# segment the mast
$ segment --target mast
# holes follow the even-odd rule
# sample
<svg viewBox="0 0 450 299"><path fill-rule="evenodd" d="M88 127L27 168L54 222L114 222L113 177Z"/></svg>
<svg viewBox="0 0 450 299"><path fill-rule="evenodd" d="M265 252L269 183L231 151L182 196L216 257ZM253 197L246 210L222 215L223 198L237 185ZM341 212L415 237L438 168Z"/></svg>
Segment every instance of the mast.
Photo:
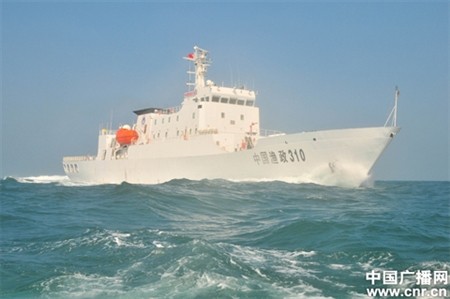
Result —
<svg viewBox="0 0 450 299"><path fill-rule="evenodd" d="M395 92L394 107L393 122L393 126L396 127L397 127L397 114L398 100L400 93L400 92L397 86L396 87Z"/></svg>
<svg viewBox="0 0 450 299"><path fill-rule="evenodd" d="M194 52L187 55L184 59L189 61L194 62L195 67L195 71L188 71L189 75L195 74L195 81L186 83L189 86L194 86L195 89L197 89L205 86L205 76L207 72L207 67L211 66L211 60L207 56L209 52L196 46L194 46Z"/></svg>
<svg viewBox="0 0 450 299"><path fill-rule="evenodd" d="M387 119L384 126L386 127L390 121L392 127L397 127L397 117L398 101L400 93L400 92L397 86L396 85L395 91L394 102L394 106Z"/></svg>

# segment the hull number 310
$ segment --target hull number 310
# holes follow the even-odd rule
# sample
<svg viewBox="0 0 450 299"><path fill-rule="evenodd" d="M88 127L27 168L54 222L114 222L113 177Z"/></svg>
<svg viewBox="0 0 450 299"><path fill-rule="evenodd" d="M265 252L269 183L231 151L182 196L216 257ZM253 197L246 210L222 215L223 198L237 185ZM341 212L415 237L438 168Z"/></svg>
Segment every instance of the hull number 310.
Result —
<svg viewBox="0 0 450 299"><path fill-rule="evenodd" d="M255 163L259 165L270 164L292 163L299 162L306 162L306 157L303 149L298 149L300 150L294 149L288 149L290 150L267 151L262 151L258 153L256 151L253 155L253 159Z"/></svg>

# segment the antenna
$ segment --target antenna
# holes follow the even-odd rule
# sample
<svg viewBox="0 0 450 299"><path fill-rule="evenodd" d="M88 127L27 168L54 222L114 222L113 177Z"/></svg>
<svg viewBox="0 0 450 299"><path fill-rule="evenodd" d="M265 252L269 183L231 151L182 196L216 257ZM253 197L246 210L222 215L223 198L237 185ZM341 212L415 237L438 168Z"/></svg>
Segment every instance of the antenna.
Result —
<svg viewBox="0 0 450 299"><path fill-rule="evenodd" d="M114 112L111 108L110 115L110 119L108 131L110 132L112 131L113 121L113 116Z"/></svg>
<svg viewBox="0 0 450 299"><path fill-rule="evenodd" d="M187 86L195 86L195 88L201 87L205 87L205 75L207 71L207 67L210 66L211 62L207 55L208 55L208 51L195 46L193 53L189 53L186 57L182 57L186 60L193 62L195 66L195 72L189 71L189 75L195 74L195 82L193 85L190 81Z"/></svg>

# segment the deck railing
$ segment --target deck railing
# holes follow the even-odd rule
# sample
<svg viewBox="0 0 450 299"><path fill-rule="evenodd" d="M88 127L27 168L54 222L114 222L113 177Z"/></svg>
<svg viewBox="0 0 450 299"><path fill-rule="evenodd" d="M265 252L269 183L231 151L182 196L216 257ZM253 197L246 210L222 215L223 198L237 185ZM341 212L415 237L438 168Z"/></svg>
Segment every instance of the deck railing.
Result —
<svg viewBox="0 0 450 299"><path fill-rule="evenodd" d="M88 155L84 155L82 156L68 156L63 158L63 162L71 162L84 161L88 161L93 160L96 158L93 156Z"/></svg>
<svg viewBox="0 0 450 299"><path fill-rule="evenodd" d="M277 130L261 129L260 130L260 136L263 137L269 137L276 136L285 135L285 133Z"/></svg>

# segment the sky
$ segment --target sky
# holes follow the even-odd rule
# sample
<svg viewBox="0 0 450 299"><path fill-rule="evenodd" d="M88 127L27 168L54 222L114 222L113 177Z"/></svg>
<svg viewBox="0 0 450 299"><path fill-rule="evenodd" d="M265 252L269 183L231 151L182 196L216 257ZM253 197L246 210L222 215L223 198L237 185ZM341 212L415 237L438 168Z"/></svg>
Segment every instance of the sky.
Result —
<svg viewBox="0 0 450 299"><path fill-rule="evenodd" d="M376 180L449 180L449 5L447 1L385 1L345 2L335 1L245 2L195 1L180 2L124 1L39 1L19 2L6 0L1 3L1 176L63 175L62 158L69 155L96 154L98 131L112 120L113 127L136 121L133 110L151 107L168 107L180 105L186 86L188 62L180 58L191 52L194 45L207 49L213 62L206 76L218 84L247 86L257 91L257 104L260 108L261 127L291 133L313 130L379 126L383 126L393 104L395 86L400 88L398 124L402 129L374 168Z"/></svg>

